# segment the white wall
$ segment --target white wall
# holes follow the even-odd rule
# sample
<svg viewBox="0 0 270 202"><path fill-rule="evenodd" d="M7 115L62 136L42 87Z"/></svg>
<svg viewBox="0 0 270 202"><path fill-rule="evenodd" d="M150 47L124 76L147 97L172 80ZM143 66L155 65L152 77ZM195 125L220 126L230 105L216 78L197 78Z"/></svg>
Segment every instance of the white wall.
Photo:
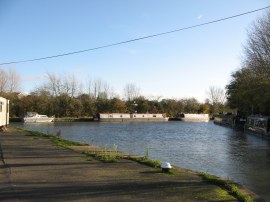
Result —
<svg viewBox="0 0 270 202"><path fill-rule="evenodd" d="M0 97L0 126L5 126L9 124L9 100L6 99L2 97Z"/></svg>
<svg viewBox="0 0 270 202"><path fill-rule="evenodd" d="M184 118L189 119L209 119L209 118L208 114L184 114Z"/></svg>

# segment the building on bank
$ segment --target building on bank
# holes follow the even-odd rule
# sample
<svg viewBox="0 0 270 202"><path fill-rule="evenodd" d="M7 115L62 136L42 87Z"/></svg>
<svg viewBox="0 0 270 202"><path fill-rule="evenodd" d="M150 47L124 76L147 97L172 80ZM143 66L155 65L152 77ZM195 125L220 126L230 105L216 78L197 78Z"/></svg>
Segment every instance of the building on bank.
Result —
<svg viewBox="0 0 270 202"><path fill-rule="evenodd" d="M9 123L9 100L5 98L1 97L0 98L0 128L1 128L8 125Z"/></svg>

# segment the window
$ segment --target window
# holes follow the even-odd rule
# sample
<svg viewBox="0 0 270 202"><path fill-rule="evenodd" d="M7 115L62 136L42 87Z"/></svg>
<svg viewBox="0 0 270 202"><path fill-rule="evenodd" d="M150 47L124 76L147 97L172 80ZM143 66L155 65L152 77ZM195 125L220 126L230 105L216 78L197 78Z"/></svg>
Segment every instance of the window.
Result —
<svg viewBox="0 0 270 202"><path fill-rule="evenodd" d="M2 110L3 102L0 102L0 112L2 112Z"/></svg>
<svg viewBox="0 0 270 202"><path fill-rule="evenodd" d="M156 115L153 115L153 117L156 117Z"/></svg>

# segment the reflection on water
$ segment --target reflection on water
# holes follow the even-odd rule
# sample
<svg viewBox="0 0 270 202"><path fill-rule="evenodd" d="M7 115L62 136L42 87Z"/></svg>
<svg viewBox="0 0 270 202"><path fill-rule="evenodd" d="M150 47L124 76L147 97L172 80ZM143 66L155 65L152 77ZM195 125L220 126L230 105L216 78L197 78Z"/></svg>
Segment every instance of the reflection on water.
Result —
<svg viewBox="0 0 270 202"><path fill-rule="evenodd" d="M60 130L63 138L79 141L87 142L95 145L111 147L116 144L119 150L129 153L144 155L148 145L150 149L150 157L153 159L159 159L163 161L168 161L175 165L194 170L211 173L215 175L231 179L249 188L270 202L269 184L270 180L270 142L254 136L244 134L240 131L235 131L231 129L215 125L212 122L206 123L169 122L163 123L91 123L65 123L43 124L28 124L16 123L16 125L32 130L37 130L42 132L55 134Z"/></svg>

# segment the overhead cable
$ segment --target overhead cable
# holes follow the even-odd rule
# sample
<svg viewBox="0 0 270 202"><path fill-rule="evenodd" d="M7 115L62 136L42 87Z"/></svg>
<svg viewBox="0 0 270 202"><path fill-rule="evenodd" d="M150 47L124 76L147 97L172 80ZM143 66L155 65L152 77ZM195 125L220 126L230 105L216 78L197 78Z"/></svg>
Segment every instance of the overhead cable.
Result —
<svg viewBox="0 0 270 202"><path fill-rule="evenodd" d="M60 57L87 52L110 47L133 42L146 39L160 36L174 33L203 26L219 22L239 17L245 15L263 10L270 8L270 6L268 6L262 8L250 11L235 15L207 22L182 28L164 32L146 36L141 37L129 40L119 42L105 45L100 46L92 48L81 50L76 51L72 52L64 53L56 55L49 56L32 59L22 60L6 62L0 63L0 65L16 64L21 63L31 62L36 61L50 59Z"/></svg>

